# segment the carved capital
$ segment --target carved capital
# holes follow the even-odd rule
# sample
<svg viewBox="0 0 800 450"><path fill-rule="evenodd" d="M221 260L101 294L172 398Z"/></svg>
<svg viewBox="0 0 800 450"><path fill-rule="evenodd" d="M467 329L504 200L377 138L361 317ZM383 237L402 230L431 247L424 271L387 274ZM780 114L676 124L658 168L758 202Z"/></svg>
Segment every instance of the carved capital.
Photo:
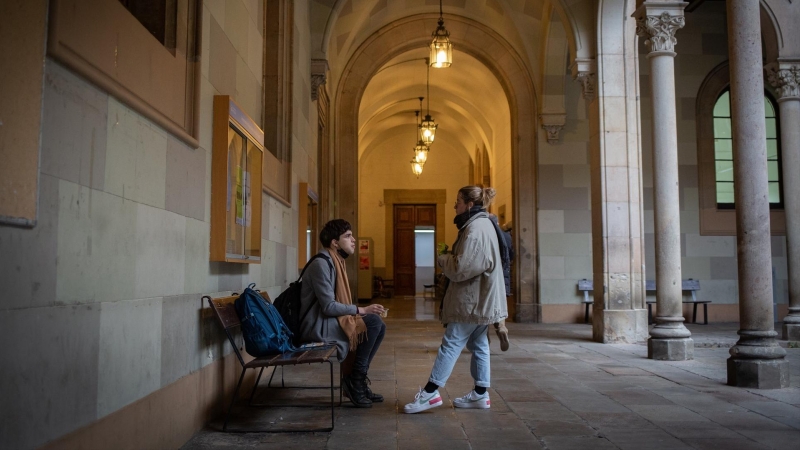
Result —
<svg viewBox="0 0 800 450"><path fill-rule="evenodd" d="M542 112L539 117L542 127L547 133L547 140L549 144L558 144L560 137L560 131L563 129L566 122L566 114L564 113Z"/></svg>
<svg viewBox="0 0 800 450"><path fill-rule="evenodd" d="M791 98L800 98L800 64L791 64L780 62L768 64L765 69L769 83L778 91L778 99Z"/></svg>
<svg viewBox="0 0 800 450"><path fill-rule="evenodd" d="M318 98L318 89L326 83L326 78L328 70L328 62L324 59L311 59L311 100L315 102Z"/></svg>
<svg viewBox="0 0 800 450"><path fill-rule="evenodd" d="M584 99L588 102L590 102L595 98L596 94L596 73L592 72L577 72L579 73L575 76L575 80L581 83L582 91Z"/></svg>
<svg viewBox="0 0 800 450"><path fill-rule="evenodd" d="M594 59L582 58L576 58L571 68L573 79L581 83L584 100L588 103L590 102L595 98L596 78L596 63Z"/></svg>
<svg viewBox="0 0 800 450"><path fill-rule="evenodd" d="M543 124L542 127L546 130L547 134L547 142L550 144L558 144L560 136L560 132L564 126L562 125L547 125Z"/></svg>
<svg viewBox="0 0 800 450"><path fill-rule="evenodd" d="M636 34L645 38L645 44L650 52L674 52L674 48L677 42L675 35L678 29L683 28L685 24L685 19L681 10L680 15L664 11L659 15L646 15L637 19Z"/></svg>

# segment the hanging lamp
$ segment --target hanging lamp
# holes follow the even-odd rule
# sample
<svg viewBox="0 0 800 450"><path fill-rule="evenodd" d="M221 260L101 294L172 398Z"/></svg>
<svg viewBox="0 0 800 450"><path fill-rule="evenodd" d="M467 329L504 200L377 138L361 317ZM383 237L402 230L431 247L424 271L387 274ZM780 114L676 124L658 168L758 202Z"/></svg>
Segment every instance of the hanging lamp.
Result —
<svg viewBox="0 0 800 450"><path fill-rule="evenodd" d="M417 162L413 159L410 161L412 169L412 172L418 179L423 170L423 164Z"/></svg>
<svg viewBox="0 0 800 450"><path fill-rule="evenodd" d="M430 146L433 143L438 126L432 118L430 114L430 88L429 84L430 66L428 63L428 59L426 57L427 77L427 82L426 82L428 98L427 103L427 113L423 121L420 123L419 128L420 139L426 146Z"/></svg>
<svg viewBox="0 0 800 450"><path fill-rule="evenodd" d="M429 148L427 145L426 146L420 138L414 148L414 161L423 165L424 165L427 160ZM417 118L415 122L419 128L419 115L420 111L418 110L414 112ZM420 109L422 105L422 97L419 97L420 101Z"/></svg>
<svg viewBox="0 0 800 450"><path fill-rule="evenodd" d="M446 29L444 25L442 6L442 0L440 0L440 15L437 28L432 35L433 39L430 45L430 57L429 62L430 66L437 68L447 68L451 66L452 62L452 55L453 45L449 38L450 34Z"/></svg>

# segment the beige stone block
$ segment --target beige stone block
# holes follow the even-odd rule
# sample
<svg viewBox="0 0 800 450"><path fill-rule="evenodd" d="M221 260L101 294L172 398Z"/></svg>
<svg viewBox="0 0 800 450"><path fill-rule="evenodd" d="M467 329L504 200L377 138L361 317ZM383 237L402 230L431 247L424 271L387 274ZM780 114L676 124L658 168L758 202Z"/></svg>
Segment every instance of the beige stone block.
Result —
<svg viewBox="0 0 800 450"><path fill-rule="evenodd" d="M626 237L606 237L606 255L608 263L608 271L616 273L630 273L632 268L631 265L631 252L630 239Z"/></svg>
<svg viewBox="0 0 800 450"><path fill-rule="evenodd" d="M627 142L628 137L626 132L608 132L604 134L603 141L603 154L605 158L605 165L608 166L627 167L629 163L629 154Z"/></svg>
<svg viewBox="0 0 800 450"><path fill-rule="evenodd" d="M682 193L683 207L682 212L697 211L699 212L699 192L698 188L683 188L681 192Z"/></svg>
<svg viewBox="0 0 800 450"><path fill-rule="evenodd" d="M736 280L701 280L701 290L697 294L697 298L701 300L709 300L716 304L738 304L738 285Z"/></svg>
<svg viewBox="0 0 800 450"><path fill-rule="evenodd" d="M538 230L540 234L551 233L564 233L564 210L540 210L537 215L538 217Z"/></svg>
<svg viewBox="0 0 800 450"><path fill-rule="evenodd" d="M685 234L686 252L686 257L731 257L736 255L736 238L733 236L701 236L697 234L689 234Z"/></svg>
<svg viewBox="0 0 800 450"><path fill-rule="evenodd" d="M256 80L261 80L263 73L263 56L264 40L255 23L251 19L248 23L248 47L246 57L247 64Z"/></svg>
<svg viewBox="0 0 800 450"><path fill-rule="evenodd" d="M592 268L592 261L591 254L587 256L572 256L564 257L564 278L570 280L591 279L593 271Z"/></svg>
<svg viewBox="0 0 800 450"><path fill-rule="evenodd" d="M147 298L161 296L178 295L183 293L185 270L185 247L186 217L165 210L139 204L137 208L136 217L136 228L134 238L135 246L130 250L135 259L135 283L134 298Z"/></svg>
<svg viewBox="0 0 800 450"><path fill-rule="evenodd" d="M700 234L699 227L699 210L685 210L680 212L681 230L682 233L698 235Z"/></svg>
<svg viewBox="0 0 800 450"><path fill-rule="evenodd" d="M213 292L217 291L218 287L216 283L216 279L210 272L209 251L210 227L208 223L188 218L185 221L185 263L184 284L183 293L188 294L196 294Z"/></svg>
<svg viewBox="0 0 800 450"><path fill-rule="evenodd" d="M564 256L542 256L540 259L540 279L564 279L565 271L564 260Z"/></svg>
<svg viewBox="0 0 800 450"><path fill-rule="evenodd" d="M678 148L678 161L679 165L698 165L697 148L696 141L687 141L685 142L680 142Z"/></svg>
<svg viewBox="0 0 800 450"><path fill-rule="evenodd" d="M244 3L240 0L225 0L225 21L219 23L224 25L224 29L226 34L232 43L237 52L241 55L247 55L248 49L248 31L249 15Z"/></svg>
<svg viewBox="0 0 800 450"><path fill-rule="evenodd" d="M162 298L151 298L149 299L112 302L104 302L101 307L99 334L99 355L97 363L97 417L101 418L143 397L160 388Z"/></svg>
<svg viewBox="0 0 800 450"><path fill-rule="evenodd" d="M58 186L59 197L57 254L58 260L56 275L56 301L63 304L120 300L134 298L136 260L135 255L136 245L137 203L128 201L118 196L92 190L60 179Z"/></svg>
<svg viewBox="0 0 800 450"><path fill-rule="evenodd" d="M607 227L604 231L604 236L617 237L626 237L631 235L630 222L632 219L628 202L606 202L606 225Z"/></svg>
<svg viewBox="0 0 800 450"><path fill-rule="evenodd" d="M217 90L224 95L236 95L236 75L237 57L236 50L222 28L220 24L224 24L224 20L220 21L211 18L210 23L209 66L208 79Z"/></svg>
<svg viewBox="0 0 800 450"><path fill-rule="evenodd" d="M564 142L556 146L544 146L539 149L539 158L538 163L541 165L564 165L575 164L584 165L588 163L587 155L588 150L585 142Z"/></svg>
<svg viewBox="0 0 800 450"><path fill-rule="evenodd" d="M565 280L541 280L540 284L541 288L541 304L580 304L584 294L577 292L577 280Z"/></svg>
<svg viewBox="0 0 800 450"><path fill-rule="evenodd" d="M626 167L612 167L608 166L604 168L604 172L606 186L603 192L605 201L610 202L626 202L630 201L629 177L629 169Z"/></svg>
<svg viewBox="0 0 800 450"><path fill-rule="evenodd" d="M204 17L209 17L209 19L212 15L214 19L221 24L225 24L225 16L226 6L227 0L208 0L203 3L206 8L210 12L211 16L206 16L204 13Z"/></svg>
<svg viewBox="0 0 800 450"><path fill-rule="evenodd" d="M681 259L682 273L681 275L682 279L686 279L691 278L697 280L707 280L711 279L711 258L705 257L686 257Z"/></svg>
<svg viewBox="0 0 800 450"><path fill-rule="evenodd" d="M270 196L269 201L269 217L268 234L266 238L271 241L283 243L284 239L284 233L288 234L289 229L283 227L283 214L286 207Z"/></svg>
<svg viewBox="0 0 800 450"><path fill-rule="evenodd" d="M242 57L239 54L236 59L236 92L234 97L236 102L249 117L257 123L262 123L262 112L261 107L262 103L261 86L260 80L255 78L253 74Z"/></svg>
<svg viewBox="0 0 800 450"><path fill-rule="evenodd" d="M275 286L276 243L266 239L262 239L262 253L261 251L262 262L260 266L262 272L261 281L263 286Z"/></svg>
<svg viewBox="0 0 800 450"><path fill-rule="evenodd" d="M591 234L539 234L540 257L547 256L587 256L591 255Z"/></svg>
<svg viewBox="0 0 800 450"><path fill-rule="evenodd" d="M223 2L217 1L212 1L203 4L202 19L201 54L201 75L207 79L209 76L209 69L211 33L211 22L213 19L211 9L209 8L209 4L220 4Z"/></svg>
<svg viewBox="0 0 800 450"><path fill-rule="evenodd" d="M161 208L165 206L167 136L162 130L158 129L143 118L117 101L113 97L109 97L108 116L108 140L105 173L105 191L127 199Z"/></svg>
<svg viewBox="0 0 800 450"><path fill-rule="evenodd" d="M606 97L603 104L604 124L604 132L627 132L627 127L626 106L624 97Z"/></svg>
<svg viewBox="0 0 800 450"><path fill-rule="evenodd" d="M219 94L217 91L205 76L202 76L200 80L200 93L199 106L200 110L199 125L199 145L210 152L212 148L213 112L213 97Z"/></svg>
<svg viewBox="0 0 800 450"><path fill-rule="evenodd" d="M590 187L590 168L588 164L576 164L574 165L564 165L562 169L563 171L563 187Z"/></svg>

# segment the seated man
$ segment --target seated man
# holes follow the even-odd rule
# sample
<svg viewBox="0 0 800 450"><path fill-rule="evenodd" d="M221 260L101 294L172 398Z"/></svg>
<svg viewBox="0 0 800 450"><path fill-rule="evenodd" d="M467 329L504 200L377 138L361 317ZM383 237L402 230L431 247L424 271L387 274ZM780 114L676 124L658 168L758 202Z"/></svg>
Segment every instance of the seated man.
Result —
<svg viewBox="0 0 800 450"><path fill-rule="evenodd" d="M350 373L346 373L342 381L344 393L356 407L370 408L373 402L382 402L384 397L369 390L367 376L370 364L383 339L386 327L379 315L384 312L384 306L377 304L361 307L353 304L344 260L355 252L356 242L349 223L341 219L335 219L325 224L319 236L323 248L320 253L322 257L312 261L303 274L301 296L301 311L307 311L300 324L300 337L303 342L328 342L336 344L340 364L351 349L356 353Z"/></svg>

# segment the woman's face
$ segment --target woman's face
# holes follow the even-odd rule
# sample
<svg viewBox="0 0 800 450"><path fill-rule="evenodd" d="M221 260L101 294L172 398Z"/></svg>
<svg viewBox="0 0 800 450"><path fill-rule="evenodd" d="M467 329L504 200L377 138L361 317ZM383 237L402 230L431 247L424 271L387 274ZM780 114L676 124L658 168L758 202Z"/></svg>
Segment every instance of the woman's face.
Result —
<svg viewBox="0 0 800 450"><path fill-rule="evenodd" d="M469 210L474 204L471 202L465 203L461 195L457 195L457 200L454 207L457 215L459 215Z"/></svg>

